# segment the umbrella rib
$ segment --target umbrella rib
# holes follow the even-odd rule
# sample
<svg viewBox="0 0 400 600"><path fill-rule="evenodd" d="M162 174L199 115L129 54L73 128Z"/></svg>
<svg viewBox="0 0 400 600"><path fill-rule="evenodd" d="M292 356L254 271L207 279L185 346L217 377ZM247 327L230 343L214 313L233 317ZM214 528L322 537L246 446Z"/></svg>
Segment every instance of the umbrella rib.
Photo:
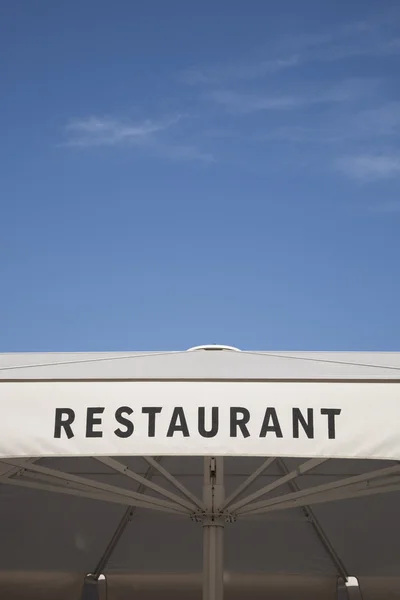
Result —
<svg viewBox="0 0 400 600"><path fill-rule="evenodd" d="M306 519L309 520L317 537L327 553L339 574L346 582L349 576L349 573L337 552L334 548L321 524L310 506L304 504L301 508ZM283 474L286 475L290 472L285 462L282 458L277 458L278 465ZM292 480L287 484L291 488L292 492L299 492L300 488L296 481Z"/></svg>
<svg viewBox="0 0 400 600"><path fill-rule="evenodd" d="M81 495L85 498L87 494L96 499L113 502L116 499L124 499L124 505L131 501L124 496L116 493L97 491L91 491L86 485L69 482L65 482L58 480L52 476L48 475L20 470L10 481L11 484L16 481L29 482L29 483L42 482L37 484L37 489L45 489L42 485L42 483L50 486L55 492L55 489L61 493L66 489L69 494L68 490L73 490L73 495Z"/></svg>
<svg viewBox="0 0 400 600"><path fill-rule="evenodd" d="M197 507L194 503L182 498L138 474L133 471L118 461L112 458L102 457L95 457L97 461L120 473L129 478L134 480L149 489L151 489L159 494L168 498L177 504L182 506L192 511L196 511Z"/></svg>
<svg viewBox="0 0 400 600"><path fill-rule="evenodd" d="M15 477L27 478L29 480L33 479L34 480L40 481L54 485L61 489L74 489L74 490L92 493L86 484L66 481L57 479L52 475L48 475L40 473L32 472L20 469L18 473L15 474ZM99 492L95 494L104 499L108 499L113 497L125 498L125 495L117 492L102 492L100 489ZM152 509L154 505L151 503L143 500L143 504L148 508ZM126 503L132 504L132 501L129 497ZM123 488L114 488L118 490ZM144 495L144 497L149 498L148 496ZM182 512L179 514L186 514Z"/></svg>
<svg viewBox="0 0 400 600"><path fill-rule="evenodd" d="M115 549L127 527L136 512L136 506L131 505L127 508L118 525L112 537L99 560L93 572L93 576L95 580L98 580L104 569L108 563ZM155 470L152 466L149 466L144 476L146 483L140 484L137 489L138 493L143 493L154 474ZM161 462L162 458L157 456L154 461Z"/></svg>
<svg viewBox="0 0 400 600"><path fill-rule="evenodd" d="M4 462L27 470L48 475L53 476L57 479L85 485L89 488L97 489L102 491L114 493L120 496L125 496L129 498L143 502L149 505L160 506L171 509L177 512L181 512L184 514L190 514L190 511L169 501L148 496L122 488L103 483L90 479L66 473L38 465L34 464L24 464L17 460L5 459Z"/></svg>
<svg viewBox="0 0 400 600"><path fill-rule="evenodd" d="M201 510L206 510L204 503L191 492L175 477L166 469L156 462L153 457L144 456L143 459L161 474L176 488L180 491L190 500Z"/></svg>
<svg viewBox="0 0 400 600"><path fill-rule="evenodd" d="M152 352L131 354L131 353L115 356L108 356L78 360L61 361L57 361L45 363L23 364L0 367L0 371L4 371L31 368L56 366L76 364L84 364L108 361L114 361L126 359L169 355L180 354L184 354L186 351L167 351L165 352Z"/></svg>
<svg viewBox="0 0 400 600"><path fill-rule="evenodd" d="M42 483L36 483L33 481L28 481L17 478L12 479L0 477L0 483L4 483L9 485L31 489L50 492L103 501L125 505L132 505L132 500L118 494L102 493L98 493L57 485L53 485ZM158 511L181 515L186 513L170 508L155 505L151 505L143 501L135 500L133 501L135 506Z"/></svg>
<svg viewBox="0 0 400 600"><path fill-rule="evenodd" d="M381 369L388 370L400 371L400 367L373 364L353 362L344 361L336 360L329 359L315 358L308 356L298 356L267 352L247 351L241 351L242 354L245 354L278 358L292 360L306 361L347 366L356 366L361 367Z"/></svg>
<svg viewBox="0 0 400 600"><path fill-rule="evenodd" d="M243 513L243 516L252 516L296 508L317 504L352 499L398 491L400 490L400 483L397 478L394 482L391 478L388 482L377 485L369 485L367 481L364 485L354 485L346 490L338 490L327 493L322 492L307 496L298 500L283 502L281 504L264 509L258 509Z"/></svg>
<svg viewBox="0 0 400 600"><path fill-rule="evenodd" d="M0 470L2 465L6 466L7 470L4 472L0 473L1 478L10 478L17 474L21 468L16 466L12 467L8 464L6 463L2 460L0 460ZM35 458L31 458L29 459L23 459L26 461L24 462L33 463L39 459Z"/></svg>
<svg viewBox="0 0 400 600"><path fill-rule="evenodd" d="M309 498L313 495L350 486L373 479L386 476L400 473L400 466L396 465L375 471L349 477L326 484L324 484L296 492L289 493L276 498L248 504L239 510L237 514L243 514L260 509L266 509L271 507L277 507L282 504L286 504L291 500L295 500Z"/></svg>
<svg viewBox="0 0 400 600"><path fill-rule="evenodd" d="M240 485L231 493L221 506L221 510L228 508L235 498L245 491L257 478L261 476L276 459L275 457L270 457L262 463L262 465L257 469Z"/></svg>
<svg viewBox="0 0 400 600"><path fill-rule="evenodd" d="M272 491L286 484L297 477L315 468L326 461L328 459L312 459L302 464L294 470L277 480L272 482L250 495L231 505L230 508L231 511L237 511L248 505L253 506L252 501L267 494Z"/></svg>
<svg viewBox="0 0 400 600"><path fill-rule="evenodd" d="M20 469L11 479L12 481L19 480L25 481L26 480L32 480L47 483L53 486L56 486L61 489L72 489L85 492L95 493L104 497L116 496L123 497L115 493L113 495L109 492L101 492L100 490L97 492L92 492L88 486L83 484L79 484L75 482L69 482L57 479L53 476L34 472L30 472L24 469Z"/></svg>

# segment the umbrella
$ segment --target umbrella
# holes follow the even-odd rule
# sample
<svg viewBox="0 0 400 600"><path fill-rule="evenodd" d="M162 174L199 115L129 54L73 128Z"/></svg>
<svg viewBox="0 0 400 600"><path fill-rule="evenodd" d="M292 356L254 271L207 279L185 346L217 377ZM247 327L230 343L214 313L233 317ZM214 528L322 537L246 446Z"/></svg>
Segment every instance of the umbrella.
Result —
<svg viewBox="0 0 400 600"><path fill-rule="evenodd" d="M250 352L224 346L203 346L182 352L132 353L2 354L0 358L0 528L0 593L10 599L156 599L160 598L218 600L248 597L281 599L346 598L368 600L399 597L399 529L396 511L400 486L399 385L400 353L312 353Z"/></svg>

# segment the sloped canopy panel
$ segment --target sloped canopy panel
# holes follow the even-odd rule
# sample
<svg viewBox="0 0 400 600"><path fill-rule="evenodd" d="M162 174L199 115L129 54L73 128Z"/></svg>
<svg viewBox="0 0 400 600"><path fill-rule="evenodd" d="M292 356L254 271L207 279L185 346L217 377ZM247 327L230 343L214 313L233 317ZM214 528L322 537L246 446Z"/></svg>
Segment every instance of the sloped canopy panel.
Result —
<svg viewBox="0 0 400 600"><path fill-rule="evenodd" d="M288 352L215 351L200 350L191 352L105 353L26 353L0 354L0 379L99 379L192 380L267 380L276 379L280 380L295 379L305 380L356 379L400 379L400 353L392 353Z"/></svg>

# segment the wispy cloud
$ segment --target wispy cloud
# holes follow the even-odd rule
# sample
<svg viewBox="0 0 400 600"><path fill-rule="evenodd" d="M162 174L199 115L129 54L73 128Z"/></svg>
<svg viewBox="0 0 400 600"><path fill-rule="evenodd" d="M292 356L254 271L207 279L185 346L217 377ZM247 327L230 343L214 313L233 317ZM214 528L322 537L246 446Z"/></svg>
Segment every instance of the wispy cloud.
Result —
<svg viewBox="0 0 400 600"><path fill-rule="evenodd" d="M181 142L183 143L172 142L166 143L161 141L157 141L148 146L148 149L152 155L174 162L176 161L181 162L195 162L209 164L217 162L216 158L213 153L204 150L192 144Z"/></svg>
<svg viewBox="0 0 400 600"><path fill-rule="evenodd" d="M146 141L154 134L167 129L179 121L180 116L156 122L148 119L138 123L132 123L116 119L94 117L90 117L85 119L73 120L67 124L65 129L67 138L66 145L73 146L95 146L114 145L126 143L137 143Z"/></svg>
<svg viewBox="0 0 400 600"><path fill-rule="evenodd" d="M334 43L319 51L317 55L307 58L307 60L320 61L335 61L359 57L375 57L377 58L394 56L400 54L400 38L395 37L389 40L365 37L361 40L356 40L343 44L338 40Z"/></svg>
<svg viewBox="0 0 400 600"><path fill-rule="evenodd" d="M294 108L299 106L303 102L300 98L288 96L273 96L267 95L242 93L230 90L216 90L208 94L206 98L210 100L232 112L246 113L265 110L281 110Z"/></svg>
<svg viewBox="0 0 400 600"><path fill-rule="evenodd" d="M396 135L400 133L400 102L394 101L385 103L377 107L363 110L357 115L354 123L359 134L367 134L385 136Z"/></svg>
<svg viewBox="0 0 400 600"><path fill-rule="evenodd" d="M306 32L299 34L283 36L265 52L264 57L242 62L204 66L193 66L181 71L177 77L180 82L190 85L221 85L238 80L248 80L264 78L269 75L311 63L322 62L331 62L358 57L386 57L400 54L400 37L397 30L392 25L395 20L389 11L378 20L372 21L357 21L345 24L335 29L315 32Z"/></svg>
<svg viewBox="0 0 400 600"><path fill-rule="evenodd" d="M400 154L388 154L384 155L367 155L345 156L335 162L340 171L354 178L361 180L375 180L386 179L400 176Z"/></svg>
<svg viewBox="0 0 400 600"><path fill-rule="evenodd" d="M376 30L377 24L365 21L356 21L354 22L345 24L334 29L330 29L323 31L314 32L310 31L300 33L283 35L277 44L277 48L282 52L295 51L304 58L308 56L307 51L313 51L315 60L317 57L315 50L334 45L339 42L343 45L346 40L353 40L361 38Z"/></svg>
<svg viewBox="0 0 400 600"><path fill-rule="evenodd" d="M353 133L343 128L338 129L334 124L331 126L327 125L318 127L295 125L287 126L283 126L264 132L259 133L254 137L254 141L261 142L275 141L292 142L302 144L308 143L315 144L329 144L343 141L352 137Z"/></svg>
<svg viewBox="0 0 400 600"><path fill-rule="evenodd" d="M319 167L360 180L367 181L394 178L400 176L400 158L395 137L400 134L400 104L391 94L387 79L395 73L394 61L381 61L387 68L381 72L376 69L377 61L349 61L339 67L331 62L359 57L386 57L400 53L400 35L389 19L372 22L360 21L327 31L307 32L270 41L268 51L252 59L208 66L191 67L179 73L178 83L193 86L182 91L180 84L175 91L178 116L133 121L115 117L92 117L73 120L65 128L65 145L76 147L130 147L137 153L173 161L189 161L207 163L236 160L238 154L246 161L244 149L247 143L248 162L253 164L263 152L273 152L278 162L276 139L297 155L294 162L310 160ZM340 80L340 74L347 73L350 77ZM293 73L294 69L305 68L301 73ZM364 74L359 77L351 77L355 72ZM316 62L325 62L324 69ZM366 75L370 63L370 78Z"/></svg>
<svg viewBox="0 0 400 600"><path fill-rule="evenodd" d="M327 89L319 89L304 95L287 94L289 95L253 94L239 92L231 90L215 90L205 95L206 98L225 108L230 112L243 113L249 113L259 111L268 111L287 110L305 107L320 104L325 104L350 102L369 92L375 88L377 83L376 80L365 79L365 80L350 79L333 85Z"/></svg>
<svg viewBox="0 0 400 600"><path fill-rule="evenodd" d="M400 215L400 199L396 200L390 201L385 201L373 204L369 207L371 212L387 215Z"/></svg>
<svg viewBox="0 0 400 600"><path fill-rule="evenodd" d="M400 102L395 101L384 103L374 107L366 109L355 106L351 111L345 110L341 113L335 113L320 121L297 125L281 125L267 132L259 133L257 137L258 141L277 140L296 142L329 144L344 142L348 143L362 140L382 141L386 138L392 138L400 135Z"/></svg>
<svg viewBox="0 0 400 600"><path fill-rule="evenodd" d="M207 163L216 162L213 154L198 147L192 142L191 136L174 132L173 127L180 123L183 117L179 115L174 117L158 120L147 119L136 123L116 118L94 116L83 119L74 119L65 126L66 141L61 145L71 147L79 147L83 148L108 146L113 147L125 146L140 149L142 153L172 161L191 161Z"/></svg>
<svg viewBox="0 0 400 600"><path fill-rule="evenodd" d="M400 54L400 38L397 26L393 27L394 23L398 22L398 9L394 13L390 11L383 12L380 19L355 21L330 30L314 32L307 32L295 35L288 35L282 38L278 46L281 52L296 52L299 57L299 62L335 61L353 57L384 57Z"/></svg>
<svg viewBox="0 0 400 600"><path fill-rule="evenodd" d="M294 54L289 56L264 59L256 61L242 62L235 64L212 66L202 68L198 67L192 67L181 71L178 75L178 80L189 85L204 84L221 84L226 81L239 80L249 80L258 78L287 69L291 68L299 64L300 58L298 55Z"/></svg>

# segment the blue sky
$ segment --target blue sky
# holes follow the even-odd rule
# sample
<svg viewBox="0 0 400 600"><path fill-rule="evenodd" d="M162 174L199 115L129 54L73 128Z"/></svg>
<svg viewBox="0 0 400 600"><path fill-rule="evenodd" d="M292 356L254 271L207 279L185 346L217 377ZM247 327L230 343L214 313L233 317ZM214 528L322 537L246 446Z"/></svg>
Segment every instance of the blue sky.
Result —
<svg viewBox="0 0 400 600"><path fill-rule="evenodd" d="M400 350L400 140L400 7L398 1L352 0L209 1L171 0L71 0L67 2L3 0L0 7L1 110L0 179L0 338L2 351L136 350L181 349L203 343L224 343L251 349Z"/></svg>

